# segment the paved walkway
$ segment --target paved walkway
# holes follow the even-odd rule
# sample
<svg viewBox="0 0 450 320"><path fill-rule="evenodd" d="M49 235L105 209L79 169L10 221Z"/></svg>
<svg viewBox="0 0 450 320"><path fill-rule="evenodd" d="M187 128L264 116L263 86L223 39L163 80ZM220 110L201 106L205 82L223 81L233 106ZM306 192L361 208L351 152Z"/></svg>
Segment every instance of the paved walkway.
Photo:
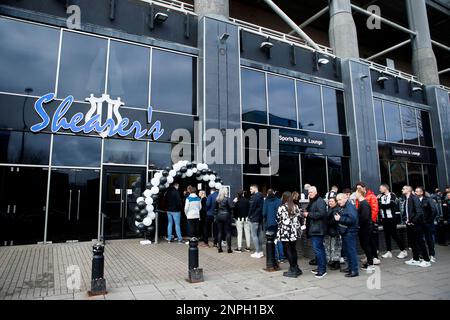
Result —
<svg viewBox="0 0 450 320"><path fill-rule="evenodd" d="M298 261L305 274L296 279L282 277L282 271L269 273L263 271L266 259L251 259L248 253L218 254L214 248L200 248L200 265L204 270L205 283L191 284L187 282L187 262L188 246L180 244L139 245L139 240L117 240L108 242L105 249L105 275L108 291L108 295L88 298L87 291L90 287L92 242L8 247L0 247L0 299L181 299L372 299L450 299L450 247L437 247L437 262L430 268L413 267L405 265L403 261L395 258L382 261L379 271L375 276L362 272L360 277L348 279L338 271L329 271L327 276L320 280L313 277L306 259ZM69 289L67 283L76 273L78 267L81 278L79 290ZM288 268L288 264L282 264L283 271ZM379 283L380 289L376 289Z"/></svg>

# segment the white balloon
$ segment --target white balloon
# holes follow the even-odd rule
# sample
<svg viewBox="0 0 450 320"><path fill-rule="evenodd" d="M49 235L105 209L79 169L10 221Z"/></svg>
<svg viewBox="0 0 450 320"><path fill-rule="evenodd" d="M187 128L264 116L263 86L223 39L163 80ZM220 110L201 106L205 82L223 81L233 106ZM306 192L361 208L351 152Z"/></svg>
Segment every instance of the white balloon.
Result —
<svg viewBox="0 0 450 320"><path fill-rule="evenodd" d="M152 219L151 219L148 217L147 217L143 219L143 224L146 226L150 226L152 223Z"/></svg>
<svg viewBox="0 0 450 320"><path fill-rule="evenodd" d="M143 195L147 198L151 197L152 193L151 190L147 189L146 189L143 194L145 194ZM137 202L139 202L138 200Z"/></svg>
<svg viewBox="0 0 450 320"><path fill-rule="evenodd" d="M203 179L201 178L203 177L199 176L195 178L199 181Z"/></svg>
<svg viewBox="0 0 450 320"><path fill-rule="evenodd" d="M185 177L186 179L186 174L184 172L182 175L183 180Z"/></svg>
<svg viewBox="0 0 450 320"><path fill-rule="evenodd" d="M153 220L157 217L156 216L155 212L149 212L148 215L149 218Z"/></svg>
<svg viewBox="0 0 450 320"><path fill-rule="evenodd" d="M197 165L197 169L200 170L202 170L203 167L203 163L198 163Z"/></svg>
<svg viewBox="0 0 450 320"><path fill-rule="evenodd" d="M135 221L135 226L138 227L140 223L141 222Z"/></svg>
<svg viewBox="0 0 450 320"><path fill-rule="evenodd" d="M203 181L206 181L204 182L209 181L209 175L205 174L207 175L202 176Z"/></svg>
<svg viewBox="0 0 450 320"><path fill-rule="evenodd" d="M166 182L164 186L167 188L171 185L170 184L169 182Z"/></svg>
<svg viewBox="0 0 450 320"><path fill-rule="evenodd" d="M180 171L178 170L182 167L178 164L180 163L177 163L173 165L173 170L176 171Z"/></svg>
<svg viewBox="0 0 450 320"><path fill-rule="evenodd" d="M221 183L217 182L219 183L215 183L215 189L219 190L219 188L220 190L222 186Z"/></svg>
<svg viewBox="0 0 450 320"><path fill-rule="evenodd" d="M173 177L169 175L167 178L167 183L169 183L169 184L173 183L174 179Z"/></svg>
<svg viewBox="0 0 450 320"><path fill-rule="evenodd" d="M210 188L216 187L215 186L215 182L213 181L209 181L209 184L208 184Z"/></svg>
<svg viewBox="0 0 450 320"><path fill-rule="evenodd" d="M146 198L145 201L146 204L149 205L153 204L153 198L152 200L151 196L150 196Z"/></svg>
<svg viewBox="0 0 450 320"><path fill-rule="evenodd" d="M151 188L151 192L154 194L158 194L159 192L159 188L155 186Z"/></svg>
<svg viewBox="0 0 450 320"><path fill-rule="evenodd" d="M159 184L159 179L155 178L152 178L150 182L151 182L152 186L158 186Z"/></svg>
<svg viewBox="0 0 450 320"><path fill-rule="evenodd" d="M198 170L195 166L192 170L192 171L194 174L197 173Z"/></svg>
<svg viewBox="0 0 450 320"><path fill-rule="evenodd" d="M138 203L145 200L144 197L139 197L136 199L136 203Z"/></svg>
<svg viewBox="0 0 450 320"><path fill-rule="evenodd" d="M154 210L154 206L150 204L151 205L147 205L146 208L146 210L149 212L153 212Z"/></svg>
<svg viewBox="0 0 450 320"><path fill-rule="evenodd" d="M189 177L191 177L193 175L193 171L190 169L189 168L186 172L186 176Z"/></svg>
<svg viewBox="0 0 450 320"><path fill-rule="evenodd" d="M158 179L158 180L162 177L162 173L159 171L154 174L154 178Z"/></svg>
<svg viewBox="0 0 450 320"><path fill-rule="evenodd" d="M176 170L173 169L169 171L169 176L173 178L174 177L176 176Z"/></svg>
<svg viewBox="0 0 450 320"><path fill-rule="evenodd" d="M214 174L213 174L209 175L210 182L211 181L215 181L216 177Z"/></svg>

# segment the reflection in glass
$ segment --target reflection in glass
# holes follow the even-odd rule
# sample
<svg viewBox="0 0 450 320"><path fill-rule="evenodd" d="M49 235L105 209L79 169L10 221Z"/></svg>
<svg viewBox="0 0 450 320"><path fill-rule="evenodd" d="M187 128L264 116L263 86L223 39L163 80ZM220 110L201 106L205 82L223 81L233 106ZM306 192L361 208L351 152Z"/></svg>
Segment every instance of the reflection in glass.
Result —
<svg viewBox="0 0 450 320"><path fill-rule="evenodd" d="M383 111L382 104L381 100L375 99L374 100L374 109L376 124L377 135L377 139L381 141L385 141L386 139Z"/></svg>
<svg viewBox="0 0 450 320"><path fill-rule="evenodd" d="M168 166L172 166L171 153L172 145L169 143L162 143L150 142L149 147L149 164L148 162L149 169L162 169Z"/></svg>
<svg viewBox="0 0 450 320"><path fill-rule="evenodd" d="M408 177L408 184L414 189L419 186L423 186L424 182L423 183L422 172L422 165L420 164L411 163L407 163Z"/></svg>
<svg viewBox="0 0 450 320"><path fill-rule="evenodd" d="M269 116L269 121L271 125L276 125L297 128L297 119L295 101L295 93L294 80L278 76L268 75L267 79L268 83Z"/></svg>
<svg viewBox="0 0 450 320"><path fill-rule="evenodd" d="M265 77L264 73L243 68L241 68L241 74L242 116L242 120L245 121L260 123L267 123L266 97L265 92Z"/></svg>
<svg viewBox="0 0 450 320"><path fill-rule="evenodd" d="M417 121L415 109L414 108L402 106L400 109L401 111L402 120L403 134L404 143L413 144L417 146L418 142Z"/></svg>
<svg viewBox="0 0 450 320"><path fill-rule="evenodd" d="M174 112L188 114L196 114L196 59L190 56L154 49L152 50L152 67L151 90L151 104L153 108L157 110Z"/></svg>
<svg viewBox="0 0 450 320"><path fill-rule="evenodd" d="M143 47L115 41L111 41L110 46L108 77L108 92L112 98L117 99L119 96L126 106L147 109L148 101L149 62L149 57L150 49Z"/></svg>
<svg viewBox="0 0 450 320"><path fill-rule="evenodd" d="M326 168L326 160L324 156L322 156L311 154L301 154L301 162L302 180L302 184L308 184L316 186L318 191L319 195L323 197L329 189L328 188Z"/></svg>
<svg viewBox="0 0 450 320"><path fill-rule="evenodd" d="M299 118L299 128L307 130L324 131L323 125L322 114L321 99L320 86L299 81L297 81L298 110Z"/></svg>
<svg viewBox="0 0 450 320"><path fill-rule="evenodd" d="M3 163L30 164L48 164L49 160L50 140L51 136L47 134L35 134L30 132L8 131L0 131L0 162Z"/></svg>
<svg viewBox="0 0 450 320"><path fill-rule="evenodd" d="M101 138L66 135L54 135L53 145L52 166L67 166L90 167L100 167L101 157Z"/></svg>
<svg viewBox="0 0 450 320"><path fill-rule="evenodd" d="M438 186L437 177L436 166L434 165L425 165L424 163L423 168L424 180L425 184L425 188L428 192L432 193Z"/></svg>
<svg viewBox="0 0 450 320"><path fill-rule="evenodd" d="M63 36L61 52L58 89L58 98L64 98L69 95L73 95L76 101L83 101L92 94L97 97L104 93L105 85L106 62L107 46L107 40L95 37L64 31Z"/></svg>
<svg viewBox="0 0 450 320"><path fill-rule="evenodd" d="M402 130L400 116L400 111L398 105L388 102L384 102L384 112L386 121L385 126L386 124L386 140L391 142L395 142L402 143L403 141L402 134Z"/></svg>
<svg viewBox="0 0 450 320"><path fill-rule="evenodd" d="M323 102L325 122L325 131L331 133L342 134L346 134L346 127L343 92L342 91L327 87L322 87L323 95Z"/></svg>
<svg viewBox="0 0 450 320"><path fill-rule="evenodd" d="M0 18L0 91L25 94L27 88L32 89L34 95L42 95L46 93L54 91L55 85L57 60L59 39L59 30L57 29L6 19Z"/></svg>
<svg viewBox="0 0 450 320"><path fill-rule="evenodd" d="M389 162L385 160L380 160L380 172L381 184L386 184L390 186L391 187L390 179L389 174Z"/></svg>
<svg viewBox="0 0 450 320"><path fill-rule="evenodd" d="M328 165L328 175L330 190L333 185L336 185L341 192L343 188L347 188L351 186L350 178L350 167L348 158L334 157L327 157Z"/></svg>
<svg viewBox="0 0 450 320"><path fill-rule="evenodd" d="M392 188L392 192L399 195L402 194L402 190L403 186L407 185L406 167L406 163L404 162L392 161L390 163L391 178Z"/></svg>
<svg viewBox="0 0 450 320"><path fill-rule="evenodd" d="M418 127L419 133L420 145L432 147L433 146L433 142L431 130L431 125L429 113L430 112L417 110L417 115Z"/></svg>
<svg viewBox="0 0 450 320"><path fill-rule="evenodd" d="M105 163L126 164L145 165L146 161L146 141L119 140L121 139L106 139L104 143L104 155L103 162Z"/></svg>

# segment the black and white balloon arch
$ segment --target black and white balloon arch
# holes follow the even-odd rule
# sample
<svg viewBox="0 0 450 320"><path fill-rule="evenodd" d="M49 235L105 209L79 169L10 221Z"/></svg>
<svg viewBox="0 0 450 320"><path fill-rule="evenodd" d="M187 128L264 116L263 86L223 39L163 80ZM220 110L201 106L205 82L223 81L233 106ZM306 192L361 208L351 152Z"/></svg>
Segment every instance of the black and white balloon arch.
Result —
<svg viewBox="0 0 450 320"><path fill-rule="evenodd" d="M173 183L181 179L195 177L199 182L206 183L210 188L214 188L219 190L222 186L222 180L215 171L209 169L207 164L190 162L185 160L181 160L171 167L173 168L168 167L155 173L153 178L146 184L146 188L141 197L136 198L136 205L134 209L135 215L135 222L138 232L144 233L150 229L154 229L153 222L156 217L155 209L157 209L158 197L163 192Z"/></svg>

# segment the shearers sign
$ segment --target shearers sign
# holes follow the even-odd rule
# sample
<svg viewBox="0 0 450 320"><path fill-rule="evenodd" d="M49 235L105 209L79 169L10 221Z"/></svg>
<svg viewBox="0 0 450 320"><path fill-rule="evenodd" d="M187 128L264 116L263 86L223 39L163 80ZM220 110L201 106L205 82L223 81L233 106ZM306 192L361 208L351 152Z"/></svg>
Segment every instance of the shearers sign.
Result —
<svg viewBox="0 0 450 320"><path fill-rule="evenodd" d="M136 140L146 136L151 136L154 140L158 140L165 131L162 129L160 120L155 121L149 129L145 128L139 121L135 121L131 122L129 118L124 118L120 115L119 108L125 104L119 98L116 100L111 99L109 95L104 94L98 99L91 94L86 100L90 102L91 107L87 113L77 112L69 119L65 117L73 103L74 99L71 95L67 96L59 105L51 117L44 108L44 105L52 102L55 98L55 93L48 93L37 100L34 105L35 111L43 121L30 127L32 132L38 132L43 130L50 126L51 132L55 133L62 129L69 130L74 133L86 133L96 132L104 138L118 135L123 137L132 134ZM147 122L152 123L153 108L150 105L147 109ZM102 121L103 102L107 102L108 106L106 120Z"/></svg>

